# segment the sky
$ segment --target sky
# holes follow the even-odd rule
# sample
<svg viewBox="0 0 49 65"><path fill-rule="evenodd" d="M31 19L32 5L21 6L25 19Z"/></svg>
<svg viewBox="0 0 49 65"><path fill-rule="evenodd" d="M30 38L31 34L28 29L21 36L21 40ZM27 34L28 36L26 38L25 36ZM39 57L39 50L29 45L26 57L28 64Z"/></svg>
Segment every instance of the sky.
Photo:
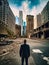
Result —
<svg viewBox="0 0 49 65"><path fill-rule="evenodd" d="M34 15L35 19L34 17L35 21L34 23L35 23L35 29L37 25L36 24L37 24L36 19L36 15L40 13L41 13L41 12L45 6L46 4L49 0L8 0L9 2L10 7L12 10L16 18L16 22L18 25L18 21L19 17L18 19L19 15L19 11L21 11L22 9L23 13L23 21L27 22L26 21L26 15Z"/></svg>

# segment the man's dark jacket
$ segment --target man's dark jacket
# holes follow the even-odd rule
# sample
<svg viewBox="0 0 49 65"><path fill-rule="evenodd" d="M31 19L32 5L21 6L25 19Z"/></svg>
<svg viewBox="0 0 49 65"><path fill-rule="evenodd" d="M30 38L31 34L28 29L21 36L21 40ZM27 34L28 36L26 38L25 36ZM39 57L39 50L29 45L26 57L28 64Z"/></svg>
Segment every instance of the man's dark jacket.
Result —
<svg viewBox="0 0 49 65"><path fill-rule="evenodd" d="M28 58L30 55L30 49L29 45L25 44L23 44L22 46L21 44L20 51L20 57L23 57Z"/></svg>

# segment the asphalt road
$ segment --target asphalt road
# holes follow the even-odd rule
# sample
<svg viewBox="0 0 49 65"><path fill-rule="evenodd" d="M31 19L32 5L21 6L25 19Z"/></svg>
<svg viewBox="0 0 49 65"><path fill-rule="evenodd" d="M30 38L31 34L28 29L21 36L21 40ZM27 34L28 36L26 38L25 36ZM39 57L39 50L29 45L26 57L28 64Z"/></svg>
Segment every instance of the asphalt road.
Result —
<svg viewBox="0 0 49 65"><path fill-rule="evenodd" d="M44 40L46 41L35 40L31 39L27 39L27 44L31 45L30 46L31 52L31 57L29 59L29 65L49 65L49 41ZM13 40L14 42L14 44L10 45L14 48L13 49L12 51L9 51L9 53L3 56L0 56L0 65L21 65L21 60L19 54L19 49L21 44L23 44L23 42L24 38L21 38ZM9 44L8 46L6 46L6 48L10 46ZM5 46L6 45L3 46L4 48Z"/></svg>
<svg viewBox="0 0 49 65"><path fill-rule="evenodd" d="M38 47L38 45L32 46L32 56L34 60L35 64L36 65L49 65L49 41L46 41L42 43L42 42L40 43L43 45L39 45Z"/></svg>

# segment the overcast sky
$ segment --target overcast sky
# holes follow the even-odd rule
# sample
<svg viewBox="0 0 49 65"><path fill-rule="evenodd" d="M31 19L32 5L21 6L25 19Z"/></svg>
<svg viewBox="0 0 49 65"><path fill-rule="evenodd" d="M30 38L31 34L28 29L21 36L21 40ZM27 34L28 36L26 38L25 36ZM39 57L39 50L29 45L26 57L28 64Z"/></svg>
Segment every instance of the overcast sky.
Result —
<svg viewBox="0 0 49 65"><path fill-rule="evenodd" d="M9 4L15 16L18 17L19 17L19 10L22 10L23 12L23 20L26 21L26 15L32 15L36 16L37 14L41 13L41 12L46 4L49 0L8 0L9 2ZM18 18L16 18L16 19L17 19Z"/></svg>

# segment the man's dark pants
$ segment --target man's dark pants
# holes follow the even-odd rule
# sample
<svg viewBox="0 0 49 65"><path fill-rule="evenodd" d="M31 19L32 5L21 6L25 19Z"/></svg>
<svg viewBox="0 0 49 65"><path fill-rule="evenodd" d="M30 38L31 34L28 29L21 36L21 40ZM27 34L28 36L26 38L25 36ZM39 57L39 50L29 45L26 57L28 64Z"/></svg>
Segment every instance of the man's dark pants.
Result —
<svg viewBox="0 0 49 65"><path fill-rule="evenodd" d="M22 65L24 65L24 59L26 64L27 65L28 65L28 57L24 58L26 57L22 57L22 61L21 59L22 63Z"/></svg>

